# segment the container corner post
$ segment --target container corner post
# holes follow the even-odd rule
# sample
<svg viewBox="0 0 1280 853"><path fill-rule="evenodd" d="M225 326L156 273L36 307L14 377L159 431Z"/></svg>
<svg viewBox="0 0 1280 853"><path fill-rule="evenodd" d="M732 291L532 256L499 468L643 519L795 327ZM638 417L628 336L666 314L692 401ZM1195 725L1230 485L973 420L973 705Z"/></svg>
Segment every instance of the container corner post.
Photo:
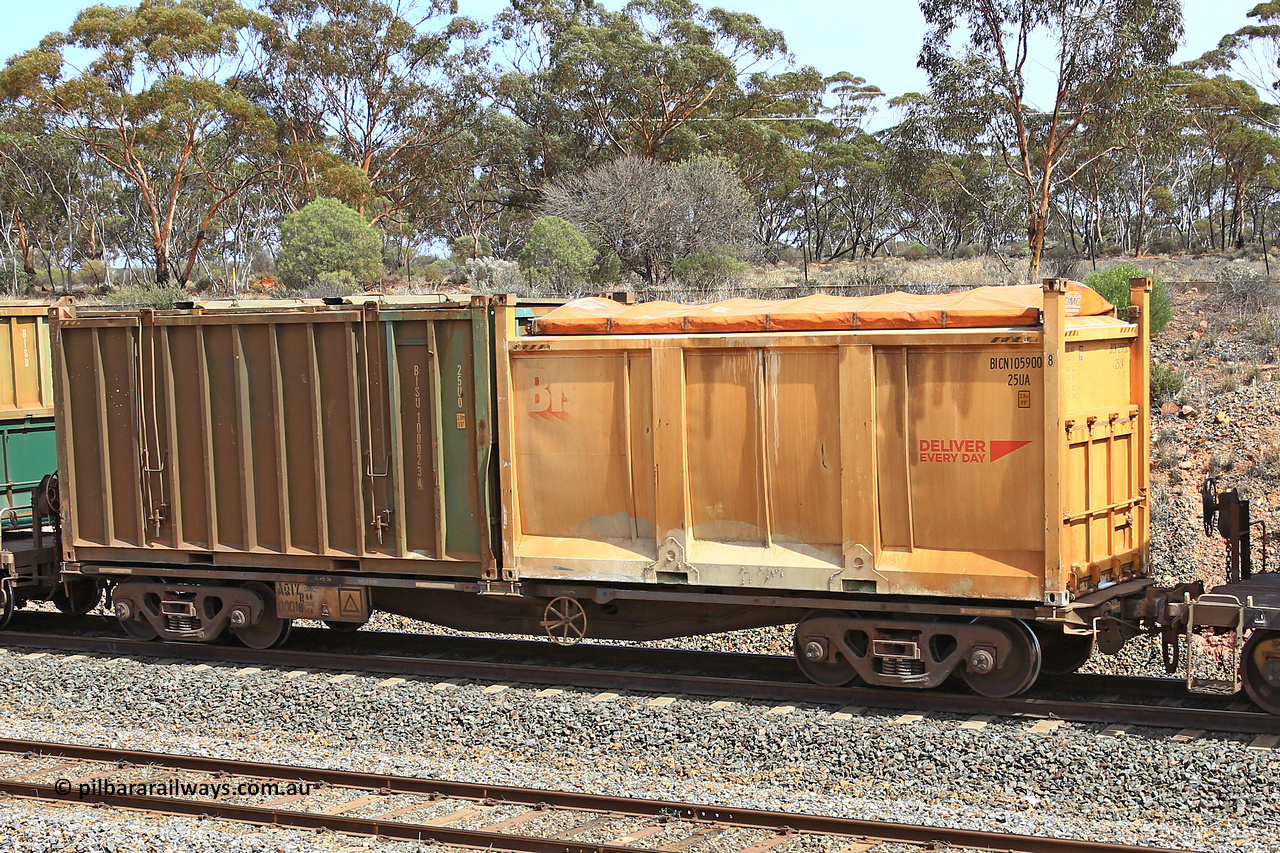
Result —
<svg viewBox="0 0 1280 853"><path fill-rule="evenodd" d="M1067 587L1062 558L1064 492L1062 478L1062 468L1066 457L1067 439L1063 416L1065 399L1060 366L1062 359L1066 317L1066 295L1069 283L1066 278L1043 279L1044 429L1044 558L1044 601L1051 602L1061 599Z"/></svg>

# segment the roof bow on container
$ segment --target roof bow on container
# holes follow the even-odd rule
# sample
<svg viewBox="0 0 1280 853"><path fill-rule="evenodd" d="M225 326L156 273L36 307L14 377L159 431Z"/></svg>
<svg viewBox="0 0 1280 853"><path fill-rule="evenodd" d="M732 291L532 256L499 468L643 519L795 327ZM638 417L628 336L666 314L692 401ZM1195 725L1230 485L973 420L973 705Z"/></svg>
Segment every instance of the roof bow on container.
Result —
<svg viewBox="0 0 1280 853"><path fill-rule="evenodd" d="M1036 285L986 286L948 295L916 295L897 292L876 296L854 297L819 295L783 300L735 299L704 305L687 305L661 301L627 305L603 298L587 298L571 301L535 321L535 334L647 334L970 328L1038 325L1043 302L1043 289ZM1096 316L1115 312L1107 300L1087 286L1072 282L1067 286L1066 313L1071 316Z"/></svg>

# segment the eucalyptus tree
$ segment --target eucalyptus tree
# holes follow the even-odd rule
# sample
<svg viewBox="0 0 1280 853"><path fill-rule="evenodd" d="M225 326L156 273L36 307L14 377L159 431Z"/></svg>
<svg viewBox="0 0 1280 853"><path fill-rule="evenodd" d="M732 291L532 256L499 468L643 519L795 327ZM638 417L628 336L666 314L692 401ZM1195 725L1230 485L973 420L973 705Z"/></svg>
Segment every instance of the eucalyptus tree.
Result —
<svg viewBox="0 0 1280 853"><path fill-rule="evenodd" d="M1148 81L1146 97L1105 124L1106 134L1085 131L1064 159L1061 170L1069 178L1058 184L1059 212L1066 232L1063 238L1079 251L1078 238L1083 238L1085 249L1093 259L1107 245L1117 245L1126 252L1143 253L1149 240L1151 217L1156 211L1156 190L1178 184L1184 163L1198 155L1193 123L1182 88L1195 76L1181 69L1169 69Z"/></svg>
<svg viewBox="0 0 1280 853"><path fill-rule="evenodd" d="M0 112L0 226L12 265L11 290L16 293L20 288L19 266L28 284L35 279L37 260L47 266L51 263L56 233L66 231L67 210L53 187L56 164L65 157L66 152L58 149L49 138L46 118L30 109L14 109L10 107Z"/></svg>
<svg viewBox="0 0 1280 853"><path fill-rule="evenodd" d="M144 0L136 6L94 6L80 12L67 32L49 34L38 47L11 59L0 73L0 95L14 105L42 111L56 120L55 133L73 141L109 167L125 185L136 191L143 210L156 283L187 280L218 209L256 182L260 169L232 175L227 164L259 157L272 141L267 113L246 98L230 80L243 61L245 39L256 17L233 0ZM88 54L89 60L73 65L64 58L67 51Z"/></svg>
<svg viewBox="0 0 1280 853"><path fill-rule="evenodd" d="M1188 64L1191 69L1203 72L1231 71L1265 94L1271 103L1280 103L1280 2L1260 2L1247 13L1247 17L1253 19L1251 23L1223 36L1218 45L1198 59Z"/></svg>
<svg viewBox="0 0 1280 853"><path fill-rule="evenodd" d="M109 268L104 260L117 249L122 218L116 213L121 189L111 169L57 129L56 118L26 106L0 105L0 230L14 262L16 291L19 260L28 284L33 281L38 262L44 267L50 286L69 282L76 267L82 266L93 283L106 283ZM54 276L55 266L62 274Z"/></svg>
<svg viewBox="0 0 1280 853"><path fill-rule="evenodd" d="M757 134L751 123L795 114L797 103L809 104L822 97L822 76L812 69L794 69L782 32L765 27L756 16L717 8L705 9L689 0L632 0L615 13L590 0L515 0L495 21L500 47L500 62L494 87L496 104L525 128L522 158L514 181L533 190L566 170L594 166L624 154L672 162L701 152L729 156L745 135ZM761 143L763 133L749 143Z"/></svg>
<svg viewBox="0 0 1280 853"><path fill-rule="evenodd" d="M1179 0L921 0L927 30L918 65L929 75L932 101L940 127L968 147L996 150L1019 186L1026 215L1026 232L1030 248L1029 279L1037 280L1050 208L1056 187L1071 176L1057 174L1060 167L1086 132L1105 139L1109 124L1147 94L1153 74L1166 66L1184 30ZM1034 67L1051 81L1052 101L1039 105L1028 93ZM1053 46L1053 58L1033 56L1043 39ZM1101 146L1097 156L1111 147Z"/></svg>
<svg viewBox="0 0 1280 853"><path fill-rule="evenodd" d="M937 106L928 95L909 93L889 102L904 115L897 124L879 134L887 148L892 180L904 216L909 219L908 235L943 252L954 254L964 245L975 244L992 253L1018 233L1019 198L1016 189L1011 193L1011 176L1000 155L990 147L964 144L938 130Z"/></svg>
<svg viewBox="0 0 1280 853"><path fill-rule="evenodd" d="M898 191L893 182L894 167L889 146L865 130L865 123L875 113L882 90L845 71L828 78L825 82L833 104L831 109L817 112L798 124L799 181L794 197L806 256L821 261L876 254L885 244L900 235L907 224Z"/></svg>
<svg viewBox="0 0 1280 853"><path fill-rule="evenodd" d="M342 198L374 225L385 218L437 223L444 217L437 189L441 180L471 168L472 154L468 134L480 103L481 24L457 14L457 0L386 0L260 0L266 18L258 64L249 76L256 96L270 108L280 127L282 154L298 187L295 205L323 195Z"/></svg>
<svg viewBox="0 0 1280 853"><path fill-rule="evenodd" d="M1211 168L1221 165L1219 220L1218 248L1225 248L1229 242L1240 248L1245 240L1244 230L1247 191L1257 178L1269 170L1280 158L1280 142L1268 129L1280 115L1280 107L1261 98L1255 88L1247 82L1227 75L1217 75L1211 78L1198 76L1179 88L1193 130L1203 140Z"/></svg>

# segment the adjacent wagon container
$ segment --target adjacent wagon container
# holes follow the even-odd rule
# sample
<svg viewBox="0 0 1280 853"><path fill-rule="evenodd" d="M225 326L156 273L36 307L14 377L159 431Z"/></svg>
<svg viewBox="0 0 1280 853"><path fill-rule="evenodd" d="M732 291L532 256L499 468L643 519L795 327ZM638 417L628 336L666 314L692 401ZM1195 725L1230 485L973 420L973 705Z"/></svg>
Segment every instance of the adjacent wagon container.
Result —
<svg viewBox="0 0 1280 853"><path fill-rule="evenodd" d="M343 303L210 303L173 311L85 311L65 303L54 309L55 387L63 417L59 439L65 559L73 563L210 565L353 573L378 571L475 577L494 572L487 479L491 466L489 309L486 302L443 302L425 299L363 299Z"/></svg>
<svg viewBox="0 0 1280 853"><path fill-rule="evenodd" d="M0 463L3 467L3 482L0 486L0 522L5 528L30 524L31 491L45 476L55 470L56 462L47 304L28 302L0 303L0 414Z"/></svg>
<svg viewBox="0 0 1280 853"><path fill-rule="evenodd" d="M517 320L513 305L501 307L497 323L504 569L510 578L602 583L641 583L1066 603L1071 597L1147 574L1147 324L1121 322L1098 295L1079 285L1057 280L1044 287L990 288L961 296L840 300L824 297L774 303L740 300L702 308L662 304L623 307L602 299L574 303L533 322ZM1133 295L1137 312L1146 306L1141 285Z"/></svg>

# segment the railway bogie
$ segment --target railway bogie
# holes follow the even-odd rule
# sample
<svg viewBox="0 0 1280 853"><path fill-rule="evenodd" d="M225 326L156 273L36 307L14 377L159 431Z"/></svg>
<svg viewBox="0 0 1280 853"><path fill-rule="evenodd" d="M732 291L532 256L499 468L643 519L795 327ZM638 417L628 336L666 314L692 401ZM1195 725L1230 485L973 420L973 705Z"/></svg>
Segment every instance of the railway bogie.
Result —
<svg viewBox="0 0 1280 853"><path fill-rule="evenodd" d="M835 686L857 680L875 686L936 688L957 671L976 692L1001 699L1023 692L1040 676L1041 649L1035 633L1025 621L1000 617L981 617L973 620L925 618L888 620L838 613L809 615L797 626L794 643L801 669L814 681Z"/></svg>
<svg viewBox="0 0 1280 853"><path fill-rule="evenodd" d="M112 612L126 632L138 639L161 637L171 640L208 642L217 639L228 629L252 638L271 635L279 630L274 603L274 592L260 583L243 586L162 581L155 578L137 577L115 584L112 590Z"/></svg>

